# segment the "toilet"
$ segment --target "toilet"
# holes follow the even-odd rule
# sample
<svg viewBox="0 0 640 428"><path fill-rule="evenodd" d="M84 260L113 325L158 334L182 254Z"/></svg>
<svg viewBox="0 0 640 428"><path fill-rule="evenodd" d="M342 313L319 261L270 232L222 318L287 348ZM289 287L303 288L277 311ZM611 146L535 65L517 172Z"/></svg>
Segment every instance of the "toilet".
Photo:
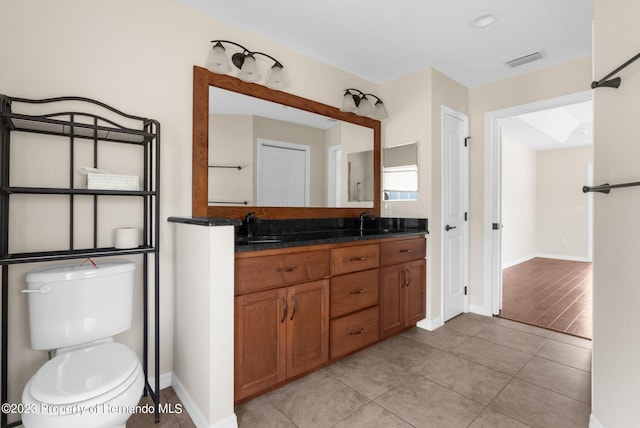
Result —
<svg viewBox="0 0 640 428"><path fill-rule="evenodd" d="M32 348L38 350L55 350L55 356L38 369L25 386L22 396L23 411L22 422L26 428L124 428L127 420L136 409L144 388L144 375L139 359L133 350L122 344L113 341L112 336L130 329L132 324L134 271L136 263L125 261L111 261L97 264L81 263L36 269L27 274L28 289L22 291L28 294L31 342Z"/></svg>

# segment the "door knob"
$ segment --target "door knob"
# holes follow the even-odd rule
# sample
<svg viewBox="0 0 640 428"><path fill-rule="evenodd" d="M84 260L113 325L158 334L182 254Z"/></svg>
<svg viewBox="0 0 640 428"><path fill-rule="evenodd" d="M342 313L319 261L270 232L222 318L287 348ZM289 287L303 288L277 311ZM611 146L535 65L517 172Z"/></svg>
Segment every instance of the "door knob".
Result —
<svg viewBox="0 0 640 428"><path fill-rule="evenodd" d="M449 231L453 229L456 229L456 226L451 226L447 224L445 227L445 231Z"/></svg>

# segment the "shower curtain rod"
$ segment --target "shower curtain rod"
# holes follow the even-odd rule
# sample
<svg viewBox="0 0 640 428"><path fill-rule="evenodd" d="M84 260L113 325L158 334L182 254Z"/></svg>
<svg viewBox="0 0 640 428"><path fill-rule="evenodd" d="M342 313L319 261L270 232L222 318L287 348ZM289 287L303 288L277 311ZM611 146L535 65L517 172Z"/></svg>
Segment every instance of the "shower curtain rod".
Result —
<svg viewBox="0 0 640 428"><path fill-rule="evenodd" d="M640 52L620 66L614 70L598 81L593 81L590 88L595 89L601 87L605 87L618 88L621 83L621 77L610 78L640 58Z"/></svg>

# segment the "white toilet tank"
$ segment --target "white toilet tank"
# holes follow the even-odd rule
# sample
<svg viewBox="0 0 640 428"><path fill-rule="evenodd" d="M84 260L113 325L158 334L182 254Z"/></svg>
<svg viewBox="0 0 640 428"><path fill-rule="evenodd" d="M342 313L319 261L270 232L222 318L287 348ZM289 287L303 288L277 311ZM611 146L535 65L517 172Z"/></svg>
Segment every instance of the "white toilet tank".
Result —
<svg viewBox="0 0 640 428"><path fill-rule="evenodd" d="M89 262L36 269L27 274L30 327L32 349L47 350L82 344L109 337L130 329L132 324L133 300L133 288L135 263L126 261L111 261L98 263L96 268Z"/></svg>

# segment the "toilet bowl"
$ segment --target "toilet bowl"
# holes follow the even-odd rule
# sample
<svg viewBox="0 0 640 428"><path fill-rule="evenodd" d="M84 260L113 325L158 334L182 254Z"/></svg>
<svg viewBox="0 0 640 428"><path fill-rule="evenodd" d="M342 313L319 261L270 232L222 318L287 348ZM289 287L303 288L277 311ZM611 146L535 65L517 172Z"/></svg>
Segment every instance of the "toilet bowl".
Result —
<svg viewBox="0 0 640 428"><path fill-rule="evenodd" d="M22 401L24 408L22 419L23 425L27 428L116 428L125 427L126 420L135 412L144 387L144 376L138 357L127 347L118 343L111 342L74 350L56 356L40 368L27 384L23 392Z"/></svg>
<svg viewBox="0 0 640 428"><path fill-rule="evenodd" d="M128 418L139 410L138 404L144 389L145 377L137 354L124 344L114 342L112 336L131 328L134 262L109 262L96 266L71 265L35 270L27 275L29 304L29 312L32 349L56 349L55 356L38 369L25 386L22 396L22 423L27 428L124 428Z"/></svg>

